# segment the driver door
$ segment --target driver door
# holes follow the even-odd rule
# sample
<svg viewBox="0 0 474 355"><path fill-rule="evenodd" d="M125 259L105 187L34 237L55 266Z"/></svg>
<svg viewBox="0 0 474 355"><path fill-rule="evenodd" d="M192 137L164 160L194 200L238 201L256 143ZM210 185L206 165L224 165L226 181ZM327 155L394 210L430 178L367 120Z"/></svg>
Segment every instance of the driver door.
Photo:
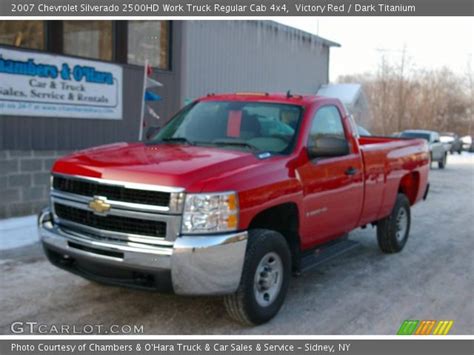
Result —
<svg viewBox="0 0 474 355"><path fill-rule="evenodd" d="M324 242L339 236L355 228L359 220L363 201L363 167L359 153L349 151L348 155L311 159L297 170L302 182L304 194L303 200L304 212L302 230L302 235L313 245ZM329 105L320 108L313 118L309 135L307 139L308 144L317 137L336 137L348 140L341 116L337 106Z"/></svg>

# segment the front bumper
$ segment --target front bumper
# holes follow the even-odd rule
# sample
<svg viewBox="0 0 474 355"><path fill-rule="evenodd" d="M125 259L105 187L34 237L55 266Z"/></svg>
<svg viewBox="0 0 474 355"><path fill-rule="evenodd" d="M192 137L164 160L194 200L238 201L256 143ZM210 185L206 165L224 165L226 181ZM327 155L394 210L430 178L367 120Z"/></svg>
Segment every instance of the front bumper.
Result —
<svg viewBox="0 0 474 355"><path fill-rule="evenodd" d="M158 290L172 289L175 293L183 295L215 295L232 293L236 291L240 282L247 243L247 231L229 234L198 236L178 236L172 246L159 246L108 239L99 239L88 234L63 228L53 223L49 209L44 209L38 217L38 225L40 237L47 256L54 265L89 279L110 284Z"/></svg>

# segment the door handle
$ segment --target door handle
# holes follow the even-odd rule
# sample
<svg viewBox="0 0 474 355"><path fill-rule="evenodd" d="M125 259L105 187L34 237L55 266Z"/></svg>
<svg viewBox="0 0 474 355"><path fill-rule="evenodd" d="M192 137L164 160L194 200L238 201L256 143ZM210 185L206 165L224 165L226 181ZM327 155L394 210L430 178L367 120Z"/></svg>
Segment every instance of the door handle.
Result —
<svg viewBox="0 0 474 355"><path fill-rule="evenodd" d="M355 175L358 171L359 170L353 167L349 167L345 172L346 175L350 176Z"/></svg>

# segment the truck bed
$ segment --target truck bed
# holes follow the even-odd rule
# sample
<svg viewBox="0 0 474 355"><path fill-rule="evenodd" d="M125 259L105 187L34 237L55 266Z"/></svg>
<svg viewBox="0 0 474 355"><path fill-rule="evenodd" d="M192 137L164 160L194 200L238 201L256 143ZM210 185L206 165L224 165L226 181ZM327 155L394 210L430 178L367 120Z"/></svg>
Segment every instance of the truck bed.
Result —
<svg viewBox="0 0 474 355"><path fill-rule="evenodd" d="M411 139L391 137L363 137L359 138L359 143L365 168L364 177L365 197L360 222L360 226L381 219L389 214L399 191L401 179L408 175L412 177L411 183L417 184L418 187L425 186L427 181L429 168L429 156L427 152L426 142L421 139ZM417 188L415 193L409 198L412 205L421 199L424 193L423 189Z"/></svg>

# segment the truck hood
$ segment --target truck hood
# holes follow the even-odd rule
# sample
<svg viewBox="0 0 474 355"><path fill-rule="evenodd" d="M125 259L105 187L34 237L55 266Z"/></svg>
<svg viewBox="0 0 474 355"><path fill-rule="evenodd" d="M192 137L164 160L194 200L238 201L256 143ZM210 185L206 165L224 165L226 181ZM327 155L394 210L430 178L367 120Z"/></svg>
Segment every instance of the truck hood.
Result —
<svg viewBox="0 0 474 355"><path fill-rule="evenodd" d="M198 146L191 146L172 144L148 145L141 143L118 143L80 151L57 160L53 167L53 173L72 175L138 183L152 184L184 188L190 192L200 192L208 180L227 176L231 173L247 170L260 165L263 161L257 158L254 154L247 152Z"/></svg>

